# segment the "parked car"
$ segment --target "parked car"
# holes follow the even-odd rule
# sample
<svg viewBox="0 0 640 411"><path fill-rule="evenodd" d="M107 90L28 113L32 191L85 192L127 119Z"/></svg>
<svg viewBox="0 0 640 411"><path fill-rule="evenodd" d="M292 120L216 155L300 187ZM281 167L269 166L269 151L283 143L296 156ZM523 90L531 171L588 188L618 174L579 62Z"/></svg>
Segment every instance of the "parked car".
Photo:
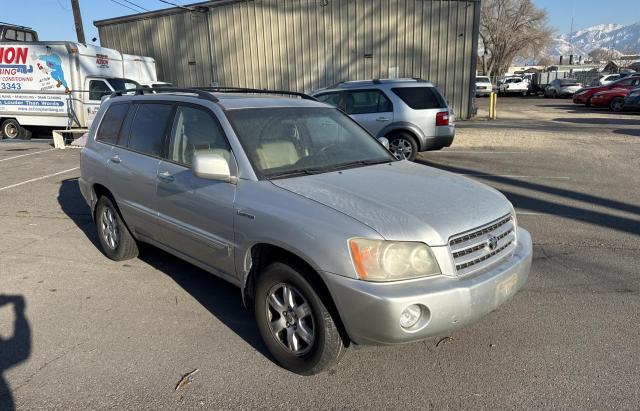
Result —
<svg viewBox="0 0 640 411"><path fill-rule="evenodd" d="M595 94L591 97L591 105L594 107L608 108L612 111L618 112L623 110L624 102L625 98L629 92L629 90L622 88L615 88L613 89L599 92Z"/></svg>
<svg viewBox="0 0 640 411"><path fill-rule="evenodd" d="M493 86L489 77L485 76L477 76L475 82L475 96L488 96L493 90Z"/></svg>
<svg viewBox="0 0 640 411"><path fill-rule="evenodd" d="M640 111L640 88L637 88L630 91L627 95L624 102L623 110L628 111Z"/></svg>
<svg viewBox="0 0 640 411"><path fill-rule="evenodd" d="M591 99L594 94L604 91L611 90L618 88L623 88L629 90L635 88L640 85L640 75L631 75L618 80L604 86L590 87L583 88L575 93L573 97L573 102L577 104L584 104L587 106L591 106Z"/></svg>
<svg viewBox="0 0 640 411"><path fill-rule="evenodd" d="M229 94L179 88L172 92L114 96L103 102L81 155L79 186L95 221L103 254L117 262L136 257L139 241L155 245L240 287L243 301L253 310L261 337L277 363L299 374L316 374L338 361L349 344L398 344L421 340L474 321L497 308L525 284L532 258L532 242L529 233L517 225L514 208L500 192L465 177L407 161L398 161L382 144L340 110L299 93L285 93L303 98L278 97L257 89L254 94Z"/></svg>
<svg viewBox="0 0 640 411"><path fill-rule="evenodd" d="M499 93L502 95L513 94L517 93L523 95L523 96L527 94L529 90L529 82L521 77L508 77L503 79L499 85Z"/></svg>
<svg viewBox="0 0 640 411"><path fill-rule="evenodd" d="M615 81L620 79L622 76L619 74L610 74L608 75L604 75L600 77L598 81L598 85L607 85Z"/></svg>
<svg viewBox="0 0 640 411"><path fill-rule="evenodd" d="M397 158L414 160L418 152L440 149L451 145L455 135L455 120L453 112L440 92L432 83L418 79L377 79L373 80L341 82L331 87L315 91L311 94L321 101L340 108L376 137L385 137L389 140L390 150Z"/></svg>
<svg viewBox="0 0 640 411"><path fill-rule="evenodd" d="M571 78L566 78L564 79L558 79L554 80L546 87L544 95L546 97L556 98L561 97L568 97L573 96L576 92L582 88L582 86L577 79Z"/></svg>

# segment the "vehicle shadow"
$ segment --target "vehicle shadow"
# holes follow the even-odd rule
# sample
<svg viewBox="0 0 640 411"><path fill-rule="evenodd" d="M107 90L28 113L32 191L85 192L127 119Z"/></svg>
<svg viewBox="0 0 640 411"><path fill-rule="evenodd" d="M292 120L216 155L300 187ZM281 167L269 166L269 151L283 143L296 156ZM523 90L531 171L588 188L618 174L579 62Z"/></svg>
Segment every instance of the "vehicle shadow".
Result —
<svg viewBox="0 0 640 411"><path fill-rule="evenodd" d="M552 121L558 122L580 124L614 125L619 126L628 125L635 126L640 125L640 120L630 119L613 118L597 117L590 117L586 118L557 118Z"/></svg>
<svg viewBox="0 0 640 411"><path fill-rule="evenodd" d="M640 129L634 128L631 128L627 129L617 129L613 131L614 133L629 136L640 137Z"/></svg>
<svg viewBox="0 0 640 411"><path fill-rule="evenodd" d="M13 325L13 334L8 338L4 338L0 335L0 410L6 410L11 411L15 409L15 405L9 384L3 377L3 373L7 370L27 360L30 356L32 343L31 338L31 331L29 323L26 317L26 303L24 297L19 295L8 295L0 294L0 308L8 305L12 306L14 318Z"/></svg>
<svg viewBox="0 0 640 411"><path fill-rule="evenodd" d="M547 200L506 190L499 190L513 203L515 207L537 212L555 215L612 229L631 234L640 235L640 221L634 219L576 206L562 204ZM430 160L419 159L420 163L462 175L476 175L479 179L496 182L515 187L559 196L581 202L588 206L593 204L619 211L631 213L640 217L640 206L602 197L538 183L531 182L513 178L482 173L477 170L443 164Z"/></svg>
<svg viewBox="0 0 640 411"><path fill-rule="evenodd" d="M240 290L235 286L199 268L153 246L139 243L140 259L166 275L193 297L216 318L255 349L266 357L272 359L261 338L251 312L244 307ZM90 209L86 204L80 191L77 178L63 180L59 190L58 201L63 211L78 227L97 248L101 250L95 225L92 220Z"/></svg>

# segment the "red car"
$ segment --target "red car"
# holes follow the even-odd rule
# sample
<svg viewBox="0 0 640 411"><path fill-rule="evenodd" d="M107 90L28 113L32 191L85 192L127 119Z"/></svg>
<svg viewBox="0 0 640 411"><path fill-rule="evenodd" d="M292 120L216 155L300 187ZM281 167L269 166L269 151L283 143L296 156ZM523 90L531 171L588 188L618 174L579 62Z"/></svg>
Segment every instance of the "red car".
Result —
<svg viewBox="0 0 640 411"><path fill-rule="evenodd" d="M591 106L593 95L600 92L616 89L624 89L629 90L638 87L640 84L640 75L633 74L635 75L628 76L603 86L588 87L580 90L573 96L573 102L577 104L584 104L587 106Z"/></svg>
<svg viewBox="0 0 640 411"><path fill-rule="evenodd" d="M596 93L591 97L590 102L591 106L596 107L608 108L612 111L618 112L623 110L625 98L628 94L630 90L623 88L615 88L615 89L603 91Z"/></svg>

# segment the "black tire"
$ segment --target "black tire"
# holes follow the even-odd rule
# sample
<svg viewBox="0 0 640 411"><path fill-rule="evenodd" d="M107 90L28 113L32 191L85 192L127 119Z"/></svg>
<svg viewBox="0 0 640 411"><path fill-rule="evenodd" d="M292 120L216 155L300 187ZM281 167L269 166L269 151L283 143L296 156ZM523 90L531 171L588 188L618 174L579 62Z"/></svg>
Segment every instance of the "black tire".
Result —
<svg viewBox="0 0 640 411"><path fill-rule="evenodd" d="M125 224L113 200L107 196L103 196L97 201L95 216L96 225L98 232L98 237L104 254L109 258L115 261L121 261L131 259L137 257L139 252L136 241ZM112 242L107 235L108 226L115 227L117 234L117 240ZM110 213L111 218L108 218L106 212Z"/></svg>
<svg viewBox="0 0 640 411"><path fill-rule="evenodd" d="M416 139L408 133L404 132L396 132L386 137L389 141L389 150L399 159L405 159L410 161L414 161L418 153L418 147ZM405 150L411 148L411 153L407 156ZM398 157L400 156L404 158Z"/></svg>
<svg viewBox="0 0 640 411"><path fill-rule="evenodd" d="M255 316L259 331L264 342L278 364L284 368L301 375L313 375L325 370L338 362L347 349L340 335L336 322L317 292L305 277L302 270L281 262L275 262L265 268L256 280L254 307ZM310 309L310 314L305 317L307 322L305 327L308 331L309 316L312 320L313 332L312 344L308 344L298 338L298 344L308 351L301 350L298 355L285 346L285 342L282 341L289 332L296 333L297 326L288 326L277 333L272 330L271 324L279 320L288 321L286 317L275 311L269 301L272 293L276 293L283 285L294 291L297 296L297 302L304 301Z"/></svg>
<svg viewBox="0 0 640 411"><path fill-rule="evenodd" d="M618 112L619 112L623 111L624 103L624 98L620 97L615 97L610 103L609 107L611 111Z"/></svg>
<svg viewBox="0 0 640 411"><path fill-rule="evenodd" d="M21 125L17 120L13 119L8 119L2 122L1 131L2 137L9 139L18 139L27 140L31 139L32 133Z"/></svg>

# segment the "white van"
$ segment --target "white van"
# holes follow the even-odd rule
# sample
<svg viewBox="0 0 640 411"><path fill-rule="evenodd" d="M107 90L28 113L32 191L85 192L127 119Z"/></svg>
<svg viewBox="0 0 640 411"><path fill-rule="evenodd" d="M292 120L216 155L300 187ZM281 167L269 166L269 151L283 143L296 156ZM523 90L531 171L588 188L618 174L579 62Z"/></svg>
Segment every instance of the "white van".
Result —
<svg viewBox="0 0 640 411"><path fill-rule="evenodd" d="M122 54L117 50L71 42L0 42L0 136L7 138L30 138L33 127L62 128L88 128L93 120L103 96L117 90L136 87L139 81L149 82L157 80L155 60L149 57Z"/></svg>

